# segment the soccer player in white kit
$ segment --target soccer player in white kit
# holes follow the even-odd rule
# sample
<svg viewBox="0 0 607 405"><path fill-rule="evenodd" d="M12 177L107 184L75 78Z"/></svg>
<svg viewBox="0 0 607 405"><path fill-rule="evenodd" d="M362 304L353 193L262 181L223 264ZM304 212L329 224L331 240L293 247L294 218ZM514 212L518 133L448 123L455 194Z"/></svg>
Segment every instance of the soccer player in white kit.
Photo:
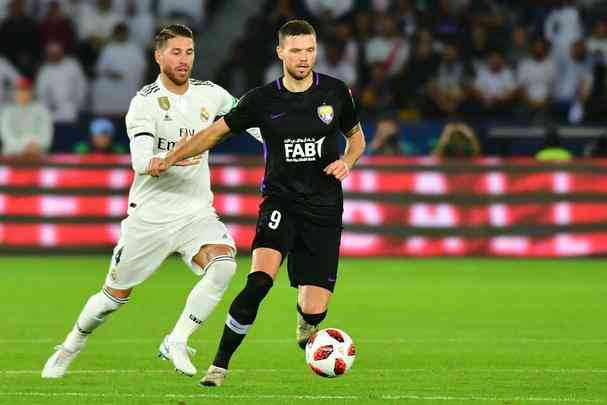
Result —
<svg viewBox="0 0 607 405"><path fill-rule="evenodd" d="M129 194L128 216L121 224L121 235L113 253L103 289L88 300L68 336L46 363L42 373L42 378L60 378L65 374L70 364L82 349L89 335L112 313L128 302L132 289L148 278L171 253L178 252L195 274L203 276L190 293L183 311L172 331L160 345L160 356L172 362L176 370L190 376L197 372L189 357L188 338L208 317L222 297L236 270L235 245L225 226L218 218L213 207L207 153L181 162L158 179L147 174L151 163L197 132L211 125L216 117L226 114L236 105L237 100L221 87L209 82L203 82L189 78L195 57L192 30L182 25L172 25L163 29L156 37L155 59L160 68L160 74L156 82L142 88L132 100L126 119L127 132L129 136L133 168L136 173Z"/></svg>

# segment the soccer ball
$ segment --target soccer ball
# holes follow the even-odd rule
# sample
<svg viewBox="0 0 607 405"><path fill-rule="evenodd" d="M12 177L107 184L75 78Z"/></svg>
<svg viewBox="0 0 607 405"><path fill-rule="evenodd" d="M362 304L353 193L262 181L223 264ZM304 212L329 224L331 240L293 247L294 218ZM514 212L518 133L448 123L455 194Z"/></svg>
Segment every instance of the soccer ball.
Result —
<svg viewBox="0 0 607 405"><path fill-rule="evenodd" d="M348 372L354 362L356 354L355 346L351 338L344 331L334 328L326 328L318 331L310 337L306 346L306 361L312 371L321 376L331 378L340 376Z"/></svg>

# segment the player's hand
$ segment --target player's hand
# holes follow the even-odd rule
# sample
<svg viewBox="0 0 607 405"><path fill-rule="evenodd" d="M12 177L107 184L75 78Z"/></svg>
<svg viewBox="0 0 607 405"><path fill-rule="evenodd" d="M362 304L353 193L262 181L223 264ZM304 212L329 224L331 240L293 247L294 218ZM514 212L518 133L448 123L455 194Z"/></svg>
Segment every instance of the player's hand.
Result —
<svg viewBox="0 0 607 405"><path fill-rule="evenodd" d="M350 167L345 161L340 159L335 161L326 167L323 171L328 175L332 175L341 182L346 178L347 178L350 173Z"/></svg>
<svg viewBox="0 0 607 405"><path fill-rule="evenodd" d="M159 177L160 173L168 169L167 165L164 158L157 157L153 157L148 164L147 172L150 176L155 177Z"/></svg>

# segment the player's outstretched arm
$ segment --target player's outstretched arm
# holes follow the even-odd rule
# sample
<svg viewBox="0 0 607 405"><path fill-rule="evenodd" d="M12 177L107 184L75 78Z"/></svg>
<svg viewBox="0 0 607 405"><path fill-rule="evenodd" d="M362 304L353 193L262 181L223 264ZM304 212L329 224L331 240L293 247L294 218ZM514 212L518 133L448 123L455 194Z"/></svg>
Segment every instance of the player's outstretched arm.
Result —
<svg viewBox="0 0 607 405"><path fill-rule="evenodd" d="M341 181L348 177L350 171L354 166L364 151L366 144L362 128L358 123L354 128L346 134L346 147L342 158L332 163L325 168L324 171L327 175L332 175Z"/></svg>
<svg viewBox="0 0 607 405"><path fill-rule="evenodd" d="M221 118L209 127L197 133L186 142L181 145L176 146L173 150L168 153L164 159L154 162L154 164L149 170L150 175L157 177L161 173L182 160L199 155L210 149L215 145L229 133L230 129L223 118Z"/></svg>

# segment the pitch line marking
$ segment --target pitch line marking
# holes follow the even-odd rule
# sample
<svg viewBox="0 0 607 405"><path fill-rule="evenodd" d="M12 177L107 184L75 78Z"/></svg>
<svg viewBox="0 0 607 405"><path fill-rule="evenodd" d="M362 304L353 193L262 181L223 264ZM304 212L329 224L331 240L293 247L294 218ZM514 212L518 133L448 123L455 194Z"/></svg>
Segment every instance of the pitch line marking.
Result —
<svg viewBox="0 0 607 405"><path fill-rule="evenodd" d="M279 394L267 395L244 395L222 394L142 394L120 393L97 393L75 392L0 392L0 396L41 397L119 398L130 398L143 399L147 398L180 399L237 399L260 400L276 399L283 400L371 400L376 399L392 401L405 400L438 401L488 401L499 402L514 401L537 402L568 403L606 403L607 399L591 399L568 397L504 397L473 395L468 396L416 395L412 394L404 395L392 395L370 396L366 397L360 396L318 395L283 395Z"/></svg>
<svg viewBox="0 0 607 405"><path fill-rule="evenodd" d="M379 373L383 372L396 373L441 372L471 372L494 373L539 373L562 374L607 374L607 369L587 369L547 368L543 369L539 368L436 368L407 368L397 369L357 368L355 373ZM84 369L82 370L70 370L67 374L155 374L174 373L174 370L165 369L161 370L119 369ZM301 372L297 369L257 368L259 369L231 369L230 373L278 373ZM0 370L0 375L16 375L39 374L42 370Z"/></svg>
<svg viewBox="0 0 607 405"><path fill-rule="evenodd" d="M607 344L607 339L595 339L557 338L553 339L531 338L489 338L485 339L477 338L404 338L386 339L382 338L372 339L357 339L357 342L362 343L435 343L518 343L522 344L527 343L550 344ZM159 339L97 339L93 344L114 344L137 343L158 343ZM63 340L60 338L39 338L35 339L0 339L0 344L23 343L29 343L33 344L44 343L53 343ZM248 344L289 344L293 343L293 339L265 339L261 338L257 339L246 340ZM216 343L211 339L196 339L195 342L206 343Z"/></svg>

